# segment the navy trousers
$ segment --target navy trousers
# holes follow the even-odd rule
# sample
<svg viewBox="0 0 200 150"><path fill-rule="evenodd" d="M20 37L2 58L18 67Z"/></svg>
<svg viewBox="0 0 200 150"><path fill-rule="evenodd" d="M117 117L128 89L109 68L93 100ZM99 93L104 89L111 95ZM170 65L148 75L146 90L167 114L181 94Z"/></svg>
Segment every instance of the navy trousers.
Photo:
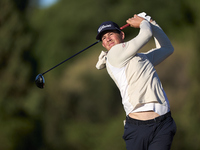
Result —
<svg viewBox="0 0 200 150"><path fill-rule="evenodd" d="M127 150L170 150L171 145L173 140L173 138L176 132L176 125L172 117L171 116L171 112L169 112L164 115L151 120L144 121L138 120L131 118L128 115L126 118L126 123L124 127L124 133L123 138L125 141Z"/></svg>

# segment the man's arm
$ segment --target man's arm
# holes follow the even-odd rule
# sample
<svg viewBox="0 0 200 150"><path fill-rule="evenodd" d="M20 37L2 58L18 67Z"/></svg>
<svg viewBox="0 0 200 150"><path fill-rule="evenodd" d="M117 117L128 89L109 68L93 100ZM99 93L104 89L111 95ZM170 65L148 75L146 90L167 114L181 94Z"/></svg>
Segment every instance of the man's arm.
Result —
<svg viewBox="0 0 200 150"><path fill-rule="evenodd" d="M108 60L110 63L112 65L119 68L124 66L142 47L149 41L152 36L151 26L150 23L142 18L142 19L138 27L138 23L137 18L132 18L132 23L128 21L126 22L131 24L129 25L136 28L140 27L140 31L138 35L136 37L129 41L124 43L119 44L115 46L109 51L108 56ZM139 19L142 17L135 16L138 17Z"/></svg>
<svg viewBox="0 0 200 150"><path fill-rule="evenodd" d="M155 21L153 21L152 23L151 21L152 31L153 35L155 40L156 48L151 50L146 53L145 53L148 58L154 66L155 66L162 62L163 61L169 56L173 53L174 49L169 39L162 29L157 25Z"/></svg>

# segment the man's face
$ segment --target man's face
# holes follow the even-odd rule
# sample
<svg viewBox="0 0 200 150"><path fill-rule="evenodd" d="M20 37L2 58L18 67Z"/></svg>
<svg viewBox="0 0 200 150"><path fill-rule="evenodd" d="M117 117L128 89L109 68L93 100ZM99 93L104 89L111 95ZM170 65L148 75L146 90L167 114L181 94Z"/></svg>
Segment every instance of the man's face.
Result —
<svg viewBox="0 0 200 150"><path fill-rule="evenodd" d="M116 31L108 31L102 34L102 46L104 47L109 51L114 45L119 44L123 42L125 35L124 37L124 32L117 33L119 32Z"/></svg>

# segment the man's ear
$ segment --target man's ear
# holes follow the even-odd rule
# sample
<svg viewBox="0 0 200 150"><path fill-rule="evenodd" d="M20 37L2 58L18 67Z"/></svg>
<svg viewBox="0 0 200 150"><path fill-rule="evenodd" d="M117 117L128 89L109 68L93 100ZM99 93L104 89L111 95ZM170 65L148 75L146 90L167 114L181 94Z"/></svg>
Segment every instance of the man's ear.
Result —
<svg viewBox="0 0 200 150"><path fill-rule="evenodd" d="M125 34L122 30L120 34L122 39L123 41L125 38Z"/></svg>

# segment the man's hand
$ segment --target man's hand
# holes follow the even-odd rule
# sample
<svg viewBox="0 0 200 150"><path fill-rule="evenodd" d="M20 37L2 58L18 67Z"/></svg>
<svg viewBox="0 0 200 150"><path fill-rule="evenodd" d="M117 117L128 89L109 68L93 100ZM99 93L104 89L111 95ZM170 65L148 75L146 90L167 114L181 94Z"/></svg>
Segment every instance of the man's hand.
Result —
<svg viewBox="0 0 200 150"><path fill-rule="evenodd" d="M129 25L130 23L130 26L136 28L140 28L140 24L144 19L145 21L145 19L136 15L133 16L135 17L130 18L126 21Z"/></svg>

